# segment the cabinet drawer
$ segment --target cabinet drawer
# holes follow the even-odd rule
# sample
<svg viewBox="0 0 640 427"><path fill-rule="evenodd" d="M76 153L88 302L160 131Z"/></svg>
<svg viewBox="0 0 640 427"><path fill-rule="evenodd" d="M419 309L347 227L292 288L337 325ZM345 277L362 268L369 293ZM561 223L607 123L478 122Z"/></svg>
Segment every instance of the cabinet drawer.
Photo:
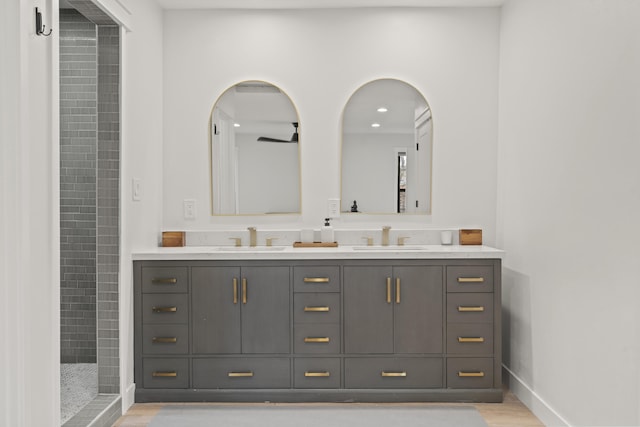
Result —
<svg viewBox="0 0 640 427"><path fill-rule="evenodd" d="M352 388L441 388L443 384L443 362L441 358L347 358L345 362L345 388Z"/></svg>
<svg viewBox="0 0 640 427"><path fill-rule="evenodd" d="M340 388L341 377L340 358L298 358L294 360L294 388L301 388L320 389L325 388Z"/></svg>
<svg viewBox="0 0 640 427"><path fill-rule="evenodd" d="M494 358L449 358L447 361L447 388L489 388L493 387L493 370Z"/></svg>
<svg viewBox="0 0 640 427"><path fill-rule="evenodd" d="M193 359L193 388L228 388L239 389L262 388L290 388L290 360L286 358L221 358L217 359Z"/></svg>
<svg viewBox="0 0 640 427"><path fill-rule="evenodd" d="M143 388L161 388L176 389L180 388L184 389L189 387L189 366L188 359L184 358L145 358L143 361Z"/></svg>
<svg viewBox="0 0 640 427"><path fill-rule="evenodd" d="M186 293L188 290L188 267L142 267L142 293Z"/></svg>
<svg viewBox="0 0 640 427"><path fill-rule="evenodd" d="M469 323L467 324L448 324L447 329L447 353L472 354L478 354L493 355L494 351L493 324L485 323L475 324Z"/></svg>
<svg viewBox="0 0 640 427"><path fill-rule="evenodd" d="M144 354L184 354L188 353L189 346L188 333L188 325L174 325L153 324L149 325L143 325L142 344Z"/></svg>
<svg viewBox="0 0 640 427"><path fill-rule="evenodd" d="M188 294L143 294L142 299L142 315L143 323L150 323L165 324L169 323L176 324L184 324L188 323Z"/></svg>
<svg viewBox="0 0 640 427"><path fill-rule="evenodd" d="M340 270L338 266L303 266L294 268L294 292L340 292Z"/></svg>
<svg viewBox="0 0 640 427"><path fill-rule="evenodd" d="M493 266L487 266L480 265L476 266L447 266L447 292L493 292Z"/></svg>
<svg viewBox="0 0 640 427"><path fill-rule="evenodd" d="M340 319L340 294L336 293L299 293L294 295L294 323L339 323Z"/></svg>
<svg viewBox="0 0 640 427"><path fill-rule="evenodd" d="M340 352L340 347L341 337L339 324L296 324L294 327L294 352L302 354L331 354Z"/></svg>
<svg viewBox="0 0 640 427"><path fill-rule="evenodd" d="M493 293L451 293L447 295L447 322L452 323L476 323L480 322L487 323L493 322L494 316L494 306L493 301L494 297Z"/></svg>

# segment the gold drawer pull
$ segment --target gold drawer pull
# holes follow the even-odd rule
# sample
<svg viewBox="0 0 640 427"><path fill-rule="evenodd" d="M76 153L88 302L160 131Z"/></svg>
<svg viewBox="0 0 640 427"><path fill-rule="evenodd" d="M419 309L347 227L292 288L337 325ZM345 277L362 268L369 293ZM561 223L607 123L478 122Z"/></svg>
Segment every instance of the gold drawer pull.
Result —
<svg viewBox="0 0 640 427"><path fill-rule="evenodd" d="M306 377L330 377L330 373L329 371L319 372L311 372L307 371L304 375Z"/></svg>
<svg viewBox="0 0 640 427"><path fill-rule="evenodd" d="M305 277L303 280L304 283L329 283L330 279L327 277Z"/></svg>
<svg viewBox="0 0 640 427"><path fill-rule="evenodd" d="M382 377L407 377L407 373L405 371L399 372L390 372L382 371L381 374Z"/></svg>
<svg viewBox="0 0 640 427"><path fill-rule="evenodd" d="M152 373L152 377L164 377L168 378L169 377L173 378L177 377L177 372L173 371L155 371Z"/></svg>
<svg viewBox="0 0 640 427"><path fill-rule="evenodd" d="M474 372L469 372L459 371L458 373L458 377L484 377L485 375L486 374L482 371Z"/></svg>
<svg viewBox="0 0 640 427"><path fill-rule="evenodd" d="M248 293L247 288L247 280L246 278L242 278L242 304L247 304Z"/></svg>
<svg viewBox="0 0 640 427"><path fill-rule="evenodd" d="M457 281L459 282L457 283L482 283L484 282L484 278L482 277L458 277Z"/></svg>
<svg viewBox="0 0 640 427"><path fill-rule="evenodd" d="M153 278L152 281L153 284L177 284L177 278Z"/></svg>
<svg viewBox="0 0 640 427"><path fill-rule="evenodd" d="M304 309L305 312L329 312L330 310L331 309L327 306L305 306Z"/></svg>
<svg viewBox="0 0 640 427"><path fill-rule="evenodd" d="M155 313L173 313L177 312L177 307L173 306L174 307L154 307L156 306L152 307L152 311Z"/></svg>
<svg viewBox="0 0 640 427"><path fill-rule="evenodd" d="M458 342L461 343L484 343L485 340L484 337L458 337Z"/></svg>
<svg viewBox="0 0 640 427"><path fill-rule="evenodd" d="M153 337L152 340L153 343L177 343L177 337Z"/></svg>
<svg viewBox="0 0 640 427"><path fill-rule="evenodd" d="M305 337L304 340L305 343L328 343L330 342L330 338L328 337Z"/></svg>
<svg viewBox="0 0 640 427"><path fill-rule="evenodd" d="M249 377L253 377L254 375L254 373L250 371L246 372L230 372L228 373L228 377L232 378Z"/></svg>
<svg viewBox="0 0 640 427"><path fill-rule="evenodd" d="M458 309L457 307L458 312L484 312L485 308L484 306L458 306Z"/></svg>
<svg viewBox="0 0 640 427"><path fill-rule="evenodd" d="M238 280L237 278L233 278L232 282L233 290L233 304L237 304L238 302Z"/></svg>
<svg viewBox="0 0 640 427"><path fill-rule="evenodd" d="M391 278L388 277L386 280L386 302L390 304L391 302Z"/></svg>

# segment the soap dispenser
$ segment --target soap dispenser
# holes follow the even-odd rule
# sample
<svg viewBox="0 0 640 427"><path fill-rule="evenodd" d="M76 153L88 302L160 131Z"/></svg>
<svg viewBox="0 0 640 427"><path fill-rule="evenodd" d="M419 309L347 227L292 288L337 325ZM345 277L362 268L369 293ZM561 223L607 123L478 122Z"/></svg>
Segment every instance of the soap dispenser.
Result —
<svg viewBox="0 0 640 427"><path fill-rule="evenodd" d="M325 222L321 229L321 242L324 243L332 243L335 241L334 238L334 232L333 228L330 224L330 222L331 218L325 218Z"/></svg>

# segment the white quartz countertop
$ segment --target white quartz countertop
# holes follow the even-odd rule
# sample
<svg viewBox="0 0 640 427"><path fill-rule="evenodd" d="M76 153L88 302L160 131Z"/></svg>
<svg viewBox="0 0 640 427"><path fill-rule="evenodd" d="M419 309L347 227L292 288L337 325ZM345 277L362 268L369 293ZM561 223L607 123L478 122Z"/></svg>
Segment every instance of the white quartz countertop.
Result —
<svg viewBox="0 0 640 427"><path fill-rule="evenodd" d="M131 256L134 261L143 260L312 260L335 259L466 259L470 258L493 259L502 259L505 251L487 246L449 245L406 245L404 246L343 246L328 248L319 247L307 248L295 248L291 246L275 246L271 247L263 246L252 247L210 246L163 247L134 251Z"/></svg>

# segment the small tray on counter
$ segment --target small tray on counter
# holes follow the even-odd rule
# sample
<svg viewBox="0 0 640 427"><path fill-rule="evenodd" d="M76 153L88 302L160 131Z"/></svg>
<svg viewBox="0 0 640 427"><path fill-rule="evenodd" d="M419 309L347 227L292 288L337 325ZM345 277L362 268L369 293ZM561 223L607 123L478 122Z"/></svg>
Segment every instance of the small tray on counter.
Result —
<svg viewBox="0 0 640 427"><path fill-rule="evenodd" d="M294 248L306 248L327 247L338 247L338 243L336 242L326 242L328 243L320 242L294 242L293 245Z"/></svg>

